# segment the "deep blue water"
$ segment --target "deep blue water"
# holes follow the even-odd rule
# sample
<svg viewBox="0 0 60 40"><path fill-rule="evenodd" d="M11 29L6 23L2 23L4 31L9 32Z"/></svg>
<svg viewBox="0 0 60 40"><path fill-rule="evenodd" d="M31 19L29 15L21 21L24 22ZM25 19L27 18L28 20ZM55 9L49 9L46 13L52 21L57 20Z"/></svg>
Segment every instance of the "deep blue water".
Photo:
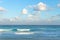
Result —
<svg viewBox="0 0 60 40"><path fill-rule="evenodd" d="M60 40L60 25L0 25L0 31L1 29L5 30L3 29L7 30L11 29L11 31L6 31L0 32L0 40ZM26 34L22 35L24 34L20 35L22 34L16 34L14 33L19 31L16 29L30 29L29 33L30 32L33 32L35 34L27 34L29 35Z"/></svg>

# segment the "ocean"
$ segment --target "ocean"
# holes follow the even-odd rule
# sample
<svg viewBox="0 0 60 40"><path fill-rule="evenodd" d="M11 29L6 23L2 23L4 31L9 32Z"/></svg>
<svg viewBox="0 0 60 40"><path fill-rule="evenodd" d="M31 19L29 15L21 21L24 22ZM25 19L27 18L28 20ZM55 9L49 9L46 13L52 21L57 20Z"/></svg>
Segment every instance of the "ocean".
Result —
<svg viewBox="0 0 60 40"><path fill-rule="evenodd" d="M60 40L60 25L0 25L0 40Z"/></svg>

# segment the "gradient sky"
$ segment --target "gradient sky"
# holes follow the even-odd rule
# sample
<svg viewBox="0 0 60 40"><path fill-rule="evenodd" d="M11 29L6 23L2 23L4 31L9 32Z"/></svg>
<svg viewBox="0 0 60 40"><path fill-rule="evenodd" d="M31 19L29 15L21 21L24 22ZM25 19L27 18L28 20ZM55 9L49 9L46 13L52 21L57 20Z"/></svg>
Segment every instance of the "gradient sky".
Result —
<svg viewBox="0 0 60 40"><path fill-rule="evenodd" d="M60 25L60 0L0 0L0 24L2 25L6 24L9 25L13 24L18 25L16 24L21 25L52 25L50 24L56 25Z"/></svg>

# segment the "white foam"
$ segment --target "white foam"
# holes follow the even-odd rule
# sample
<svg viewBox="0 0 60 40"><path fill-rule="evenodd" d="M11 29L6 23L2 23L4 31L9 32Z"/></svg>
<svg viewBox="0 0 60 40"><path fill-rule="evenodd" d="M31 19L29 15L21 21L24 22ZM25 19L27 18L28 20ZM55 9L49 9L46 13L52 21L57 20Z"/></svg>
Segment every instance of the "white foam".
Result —
<svg viewBox="0 0 60 40"><path fill-rule="evenodd" d="M19 31L30 31L30 29L16 29Z"/></svg>
<svg viewBox="0 0 60 40"><path fill-rule="evenodd" d="M25 35L34 34L34 32L15 32L15 34Z"/></svg>
<svg viewBox="0 0 60 40"><path fill-rule="evenodd" d="M0 29L0 32L11 31L11 29Z"/></svg>

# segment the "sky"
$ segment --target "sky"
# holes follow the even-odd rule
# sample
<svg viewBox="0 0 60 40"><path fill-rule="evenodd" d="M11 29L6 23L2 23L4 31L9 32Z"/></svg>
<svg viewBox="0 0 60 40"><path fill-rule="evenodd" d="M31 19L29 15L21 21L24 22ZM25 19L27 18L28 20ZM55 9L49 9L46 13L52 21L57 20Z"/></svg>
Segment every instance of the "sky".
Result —
<svg viewBox="0 0 60 40"><path fill-rule="evenodd" d="M60 25L60 0L0 0L0 25Z"/></svg>

